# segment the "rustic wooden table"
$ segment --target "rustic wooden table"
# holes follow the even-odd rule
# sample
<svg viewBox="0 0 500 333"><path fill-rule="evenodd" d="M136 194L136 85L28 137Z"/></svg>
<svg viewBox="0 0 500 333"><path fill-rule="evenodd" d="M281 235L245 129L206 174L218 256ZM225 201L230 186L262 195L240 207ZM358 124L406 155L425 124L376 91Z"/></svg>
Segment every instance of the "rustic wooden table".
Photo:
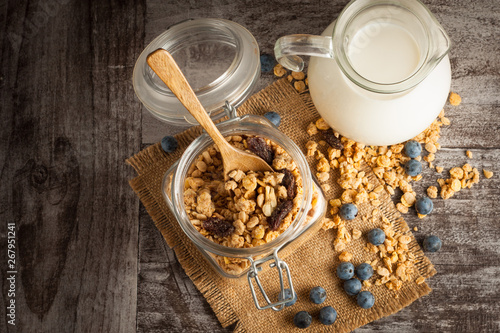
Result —
<svg viewBox="0 0 500 333"><path fill-rule="evenodd" d="M178 130L151 117L136 99L131 83L132 69L139 54L150 41L172 24L188 18L207 17L225 18L242 24L255 35L262 52L270 53L278 36L294 33L319 34L339 13L348 1L261 1L174 1L148 0L124 1L20 0L0 2L1 57L0 80L0 170L0 277L0 332L229 332L219 325L208 304L187 277L127 182L135 173L123 161L145 147ZM500 1L424 0L451 36L452 90L462 95L462 105L449 110L450 126L442 130L442 149L437 155L437 164L447 168L468 162L480 169L487 168L496 172L495 176L444 201L437 198L433 215L422 221L412 214L405 216L409 226L418 226L417 239L431 233L439 235L445 244L441 252L429 255L439 273L428 282L435 291L398 313L360 328L357 332L380 331L405 332L471 332L500 331L500 225L498 221L500 192L500 116ZM15 266L8 267L8 229L15 224ZM438 176L427 169L416 190L421 191L433 183ZM263 74L258 89L274 81L272 74ZM15 300L15 327L8 323L11 304ZM474 153L472 161L465 157L466 148Z"/></svg>

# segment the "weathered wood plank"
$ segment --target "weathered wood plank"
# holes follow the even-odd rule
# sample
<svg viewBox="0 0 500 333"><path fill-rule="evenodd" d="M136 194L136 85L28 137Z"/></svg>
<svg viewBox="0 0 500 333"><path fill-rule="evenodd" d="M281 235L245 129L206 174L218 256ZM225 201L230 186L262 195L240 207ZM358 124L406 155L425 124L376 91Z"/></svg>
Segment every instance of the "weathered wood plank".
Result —
<svg viewBox="0 0 500 333"><path fill-rule="evenodd" d="M2 26L2 120L0 153L2 186L0 208L1 221L0 248L6 249L6 222L15 222L17 230L16 327L6 324L5 304L11 299L6 294L6 255L0 256L1 286L0 332L133 332L136 326L138 211L138 201L126 182L134 173L123 161L140 148L140 114L130 107L137 104L130 84L131 70L136 58L143 47L144 5L141 1L119 2L38 1L20 1L1 5L2 15L8 18Z"/></svg>

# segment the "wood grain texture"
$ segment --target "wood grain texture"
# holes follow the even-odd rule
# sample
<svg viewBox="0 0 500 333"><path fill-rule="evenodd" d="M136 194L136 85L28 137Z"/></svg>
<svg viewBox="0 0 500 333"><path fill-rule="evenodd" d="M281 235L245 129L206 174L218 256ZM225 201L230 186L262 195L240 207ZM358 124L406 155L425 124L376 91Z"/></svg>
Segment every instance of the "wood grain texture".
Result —
<svg viewBox="0 0 500 333"><path fill-rule="evenodd" d="M0 2L0 240L0 332L230 332L221 327L209 306L185 274L126 182L134 173L123 161L146 146L180 130L154 119L135 98L131 82L133 66L143 47L171 25L188 18L209 17L229 19L245 26L256 38L263 53L271 53L276 38L291 33L319 34L349 1L312 0L308 1L223 0L193 1L132 0L123 1L21 0ZM500 3L496 0L471 1L461 0L424 0L451 36L452 90L462 95L462 105L445 109L452 124L442 130L441 149L434 164L448 168L469 162L474 167L491 169L496 175L445 201L436 199L433 215L421 221L412 210L404 217L411 227L418 226L417 239L432 233L440 236L445 244L441 252L429 255L439 273L428 282L435 291L400 312L360 328L358 332L500 332L500 226L498 222L500 190L498 161L500 157L500 14ZM6 323L7 290L6 249L8 222L17 224L17 327ZM442 176L426 168L423 180L413 185L418 194ZM264 73L256 89L261 89L274 80L273 74ZM464 154L468 148L474 153L473 160L468 160Z"/></svg>
<svg viewBox="0 0 500 333"><path fill-rule="evenodd" d="M127 179L133 176L132 170L124 164L124 160L140 148L140 114L130 106L138 106L130 83L132 65L143 48L144 4L138 1L117 2L41 1L14 1L2 4L2 60L1 115L2 119L0 155L2 188L0 206L1 221L0 248L1 286L0 332L134 332L136 325L138 217L138 200L130 190ZM6 225L13 221L17 228L16 327L6 324L7 285L6 280Z"/></svg>

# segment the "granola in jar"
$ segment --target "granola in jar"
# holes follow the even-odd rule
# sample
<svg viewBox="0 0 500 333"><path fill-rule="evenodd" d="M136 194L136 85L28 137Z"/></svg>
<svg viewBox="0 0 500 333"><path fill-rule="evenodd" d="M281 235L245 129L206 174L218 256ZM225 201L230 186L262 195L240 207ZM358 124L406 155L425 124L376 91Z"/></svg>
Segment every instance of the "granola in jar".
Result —
<svg viewBox="0 0 500 333"><path fill-rule="evenodd" d="M297 165L283 148L270 140L255 136L242 136L234 135L225 139L237 148L252 152L264 158L273 168L275 172L260 172L236 170L231 170L225 180L221 155L216 145L211 146L195 159L188 172L184 185L184 202L187 214L193 226L206 238L220 245L236 248L250 248L271 242L286 230L292 223L298 213L303 194L302 179ZM222 269L231 274L238 274L250 266L247 259L219 256L215 257Z"/></svg>

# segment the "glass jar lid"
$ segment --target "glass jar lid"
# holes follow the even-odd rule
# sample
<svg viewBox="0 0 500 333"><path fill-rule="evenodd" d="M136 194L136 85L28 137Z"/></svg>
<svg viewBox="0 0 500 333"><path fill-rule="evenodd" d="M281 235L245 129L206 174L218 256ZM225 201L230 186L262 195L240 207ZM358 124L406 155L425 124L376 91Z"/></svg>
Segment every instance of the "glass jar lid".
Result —
<svg viewBox="0 0 500 333"><path fill-rule="evenodd" d="M133 73L133 83L136 94L148 111L158 118L174 125L181 126L197 125L196 121L174 95L156 75L147 64L146 58L149 54L157 49L162 48L170 52L189 82L200 101L213 120L217 120L226 115L222 108L227 100L231 106L239 106L252 92L260 76L260 67L259 48L257 42L251 33L239 24L228 20L203 18L184 21L171 27L152 41L140 55L135 65Z"/></svg>

